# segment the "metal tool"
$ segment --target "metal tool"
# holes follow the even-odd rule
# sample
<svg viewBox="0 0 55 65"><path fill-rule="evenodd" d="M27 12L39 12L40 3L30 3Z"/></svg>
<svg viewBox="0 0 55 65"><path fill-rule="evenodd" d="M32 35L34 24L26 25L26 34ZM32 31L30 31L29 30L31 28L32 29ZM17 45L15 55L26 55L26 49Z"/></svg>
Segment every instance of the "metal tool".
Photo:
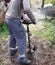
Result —
<svg viewBox="0 0 55 65"><path fill-rule="evenodd" d="M31 42L30 38L31 34L30 35L29 25L33 23L30 21L25 21L21 23L26 24L27 28L27 29L28 41L29 45L28 43L28 47L31 51L31 47L30 42Z"/></svg>

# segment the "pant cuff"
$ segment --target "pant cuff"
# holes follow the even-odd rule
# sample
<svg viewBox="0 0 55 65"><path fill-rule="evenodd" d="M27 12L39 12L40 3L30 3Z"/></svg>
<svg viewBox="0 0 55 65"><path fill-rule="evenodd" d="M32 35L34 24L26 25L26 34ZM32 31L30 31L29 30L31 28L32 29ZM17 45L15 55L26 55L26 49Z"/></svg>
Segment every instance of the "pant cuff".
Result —
<svg viewBox="0 0 55 65"><path fill-rule="evenodd" d="M21 57L25 57L25 54L21 55L19 55L19 59Z"/></svg>
<svg viewBox="0 0 55 65"><path fill-rule="evenodd" d="M11 48L11 47L8 49L13 50L17 50L18 48L18 46L15 47L17 48Z"/></svg>

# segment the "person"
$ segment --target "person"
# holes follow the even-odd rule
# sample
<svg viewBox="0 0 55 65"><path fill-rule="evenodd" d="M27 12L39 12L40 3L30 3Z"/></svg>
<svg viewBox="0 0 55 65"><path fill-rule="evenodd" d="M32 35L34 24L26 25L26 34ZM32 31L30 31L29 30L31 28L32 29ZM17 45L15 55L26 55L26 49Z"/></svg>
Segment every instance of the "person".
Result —
<svg viewBox="0 0 55 65"><path fill-rule="evenodd" d="M35 18L32 13L30 8L30 4L29 0L11 0L9 4L8 9L5 15L5 22L8 28L10 35L10 41L9 45L10 49L10 56L14 56L17 51L16 46L16 42L18 46L18 57L17 61L20 63L24 64L28 64L26 65L30 64L30 59L29 61L26 57L26 37L25 30L20 20L21 20L21 18L24 10L25 12L28 16L34 25L35 23L36 25L36 21Z"/></svg>

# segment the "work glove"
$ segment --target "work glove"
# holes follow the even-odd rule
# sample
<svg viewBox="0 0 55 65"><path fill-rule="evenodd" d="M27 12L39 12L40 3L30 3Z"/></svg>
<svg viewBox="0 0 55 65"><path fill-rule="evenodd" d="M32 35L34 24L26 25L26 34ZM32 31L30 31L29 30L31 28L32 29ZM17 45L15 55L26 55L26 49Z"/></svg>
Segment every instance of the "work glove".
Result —
<svg viewBox="0 0 55 65"><path fill-rule="evenodd" d="M32 21L33 24L37 24L35 19L34 21Z"/></svg>

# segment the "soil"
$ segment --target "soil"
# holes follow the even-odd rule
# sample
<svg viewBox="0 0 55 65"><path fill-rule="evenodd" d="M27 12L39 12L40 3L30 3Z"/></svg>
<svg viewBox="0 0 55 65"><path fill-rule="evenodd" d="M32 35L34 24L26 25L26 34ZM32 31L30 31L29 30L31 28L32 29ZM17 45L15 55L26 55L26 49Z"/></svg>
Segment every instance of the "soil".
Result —
<svg viewBox="0 0 55 65"><path fill-rule="evenodd" d="M27 52L27 54L26 54L28 59L32 60L31 61L31 65L55 65L55 47L53 46L51 46L51 42L49 40L42 38L34 37L33 39L32 37L31 45L31 49L35 51L31 53L33 54L31 54ZM20 65L18 64L17 64L16 60L18 55L17 52L14 58L15 60L16 61L12 63L10 60L9 52L9 48L8 41L2 41L4 42L0 42L0 65Z"/></svg>

